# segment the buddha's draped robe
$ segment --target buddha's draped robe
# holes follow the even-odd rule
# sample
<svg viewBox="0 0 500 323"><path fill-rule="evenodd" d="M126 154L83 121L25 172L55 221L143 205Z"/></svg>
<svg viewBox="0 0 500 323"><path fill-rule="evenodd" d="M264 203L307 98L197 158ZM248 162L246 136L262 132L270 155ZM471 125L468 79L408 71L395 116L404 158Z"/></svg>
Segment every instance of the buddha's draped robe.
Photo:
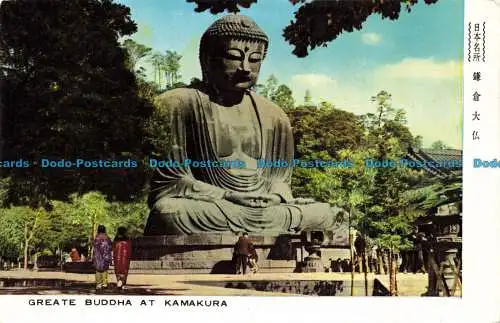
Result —
<svg viewBox="0 0 500 323"><path fill-rule="evenodd" d="M159 109L168 115L171 143L171 148L163 160L179 161L181 167L168 167L156 168L152 180L148 203L151 211L145 231L145 235L161 235L188 234L204 232L220 232L287 233L310 229L326 230L334 226L334 213L326 202L303 205L290 204L293 198L290 188L292 167L254 168L240 172L220 167L212 168L184 167L184 160L189 159L196 161L221 161L218 152L231 149L231 139L241 140L243 133L232 136L223 130L220 114L224 113L224 109L211 101L208 95L201 91L193 88L184 88L168 91L159 97L156 102ZM248 120L256 130L257 138L243 138L250 141L250 145L261 149L256 150L259 158L269 161L287 161L292 165L293 155L293 141L292 130L287 116L279 107L267 100L253 93L249 93L252 104L253 121ZM283 202L276 206L257 208L238 205L224 199L225 191L271 194L278 194Z"/></svg>

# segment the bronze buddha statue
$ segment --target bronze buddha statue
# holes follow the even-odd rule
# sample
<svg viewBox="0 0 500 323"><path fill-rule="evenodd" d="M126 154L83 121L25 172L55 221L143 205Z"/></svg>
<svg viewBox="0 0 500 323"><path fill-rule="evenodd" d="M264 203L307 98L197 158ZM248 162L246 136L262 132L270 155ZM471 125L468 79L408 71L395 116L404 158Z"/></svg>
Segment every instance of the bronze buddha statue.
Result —
<svg viewBox="0 0 500 323"><path fill-rule="evenodd" d="M187 235L195 233L234 232L244 231L256 234L278 234L314 230L323 231L333 229L339 225L335 220L339 213L346 214L342 209L308 199L294 199L290 188L292 167L257 167L257 160L292 162L294 155L293 135L288 117L279 106L253 92L251 88L256 84L260 69L268 49L268 38L255 22L246 16L230 14L214 22L203 35L200 44L200 57L203 79L199 84L167 91L156 99L158 108L168 116L172 145L170 151L166 152L164 159L177 162L176 166L156 168L152 180L148 203L151 210L144 235ZM230 162L240 160L245 167L192 167L195 161Z"/></svg>

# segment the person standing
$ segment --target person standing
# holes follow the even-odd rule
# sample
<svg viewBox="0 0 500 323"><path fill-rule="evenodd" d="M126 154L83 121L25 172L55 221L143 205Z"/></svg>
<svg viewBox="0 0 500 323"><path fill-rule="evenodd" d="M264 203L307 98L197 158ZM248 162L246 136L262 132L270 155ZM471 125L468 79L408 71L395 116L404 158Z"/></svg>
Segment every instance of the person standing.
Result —
<svg viewBox="0 0 500 323"><path fill-rule="evenodd" d="M112 243L106 233L106 229L104 225L99 225L97 230L97 234L95 239L93 243L93 261L96 271L96 290L100 290L103 288L107 288L108 284L108 271L112 261Z"/></svg>
<svg viewBox="0 0 500 323"><path fill-rule="evenodd" d="M131 241L127 235L125 227L119 227L113 243L113 257L114 261L115 273L117 281L117 287L121 289L125 285L127 280L130 263L130 259L132 251Z"/></svg>
<svg viewBox="0 0 500 323"><path fill-rule="evenodd" d="M241 273L245 276L247 267L249 252L250 254L251 243L247 233L245 231L239 238L235 245L235 250L234 250L236 258L236 275Z"/></svg>

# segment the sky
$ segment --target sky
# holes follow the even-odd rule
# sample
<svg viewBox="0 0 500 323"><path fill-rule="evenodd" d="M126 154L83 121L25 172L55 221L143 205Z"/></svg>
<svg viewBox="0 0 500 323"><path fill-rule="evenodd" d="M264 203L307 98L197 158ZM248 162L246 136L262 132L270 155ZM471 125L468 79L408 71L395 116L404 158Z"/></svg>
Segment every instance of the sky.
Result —
<svg viewBox="0 0 500 323"><path fill-rule="evenodd" d="M287 85L292 89L296 103L303 103L305 90L310 90L313 100L317 102L327 100L338 108L357 114L362 114L375 111L375 107L369 99L383 89L392 94L393 107L407 110L408 125L412 133L423 137L424 146L429 146L439 139L453 148L462 149L462 81L464 0L441 0L432 5L425 5L422 0L408 14L405 10L397 21L382 20L380 15L371 15L360 30L342 34L327 46L313 49L306 58L298 58L292 54L293 47L285 41L282 35L283 28L293 19L298 6L294 6L287 0L260 0L248 9L242 8L241 14L251 17L266 32L270 39L268 54L262 66L259 83L263 83L269 75L274 74L280 82ZM178 51L182 56L180 73L184 82L188 82L193 77L202 78L198 58L198 48L200 37L213 21L226 14L213 15L208 12L194 13L195 4L180 0L159 1L153 0L119 0L131 8L132 18L138 25L138 31L131 37L136 41L163 53L167 50ZM153 74L146 61L143 65Z"/></svg>

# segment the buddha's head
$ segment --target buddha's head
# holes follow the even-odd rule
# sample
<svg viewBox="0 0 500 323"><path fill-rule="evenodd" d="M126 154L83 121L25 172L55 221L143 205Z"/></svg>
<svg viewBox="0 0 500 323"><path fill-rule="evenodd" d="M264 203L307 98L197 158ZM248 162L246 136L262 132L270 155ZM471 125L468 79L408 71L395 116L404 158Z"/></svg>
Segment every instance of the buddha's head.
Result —
<svg viewBox="0 0 500 323"><path fill-rule="evenodd" d="M206 30L201 39L200 46L200 62L202 69L203 77L203 81L219 91L244 91L256 84L260 70L261 64L267 53L268 41L268 37L253 20L246 16L231 14L217 20Z"/></svg>

